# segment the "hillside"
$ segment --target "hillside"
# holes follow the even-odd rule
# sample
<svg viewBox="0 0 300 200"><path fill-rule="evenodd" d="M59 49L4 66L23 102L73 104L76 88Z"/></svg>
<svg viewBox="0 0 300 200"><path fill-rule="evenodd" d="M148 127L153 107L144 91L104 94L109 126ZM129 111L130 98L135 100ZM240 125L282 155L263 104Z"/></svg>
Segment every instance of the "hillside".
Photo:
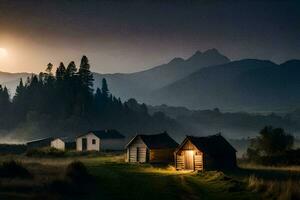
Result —
<svg viewBox="0 0 300 200"><path fill-rule="evenodd" d="M278 65L269 61L249 59L236 61L221 65L204 68L182 79L160 89L152 93L153 98L150 103L155 104L167 103L168 105L183 106L191 108L212 108L217 107L228 110L257 110L261 109L270 110L295 108L300 103L300 81L298 77L300 73L300 61L296 60L291 61Z"/></svg>

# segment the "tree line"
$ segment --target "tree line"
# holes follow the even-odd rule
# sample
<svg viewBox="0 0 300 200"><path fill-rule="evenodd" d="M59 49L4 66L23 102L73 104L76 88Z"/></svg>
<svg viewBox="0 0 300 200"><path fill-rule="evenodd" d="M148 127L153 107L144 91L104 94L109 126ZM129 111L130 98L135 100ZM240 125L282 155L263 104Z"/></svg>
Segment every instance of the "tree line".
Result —
<svg viewBox="0 0 300 200"><path fill-rule="evenodd" d="M250 140L250 145L247 150L247 157L248 161L260 164L271 165L300 165L300 148L295 149L294 146L295 139L294 136L288 133L282 128L275 128L271 126L266 126L260 131L258 136Z"/></svg>
<svg viewBox="0 0 300 200"><path fill-rule="evenodd" d="M162 113L156 113L150 116L146 104L139 104L135 99L131 99L123 103L120 99L111 94L106 79L102 79L102 85L97 87L94 91L94 84L93 74L90 70L90 65L87 57L83 56L78 69L74 61L71 62L66 66L61 62L54 73L53 64L49 63L45 71L27 78L25 82L21 79L19 84L16 89L15 95L11 98L6 87L0 86L0 129L4 129L9 130L21 127L22 130L29 132L44 132L37 135L45 135L46 132L53 134L73 132L86 131L91 129L110 128L118 128L123 130L132 134L136 134L137 132L166 130L177 126L175 121L167 117Z"/></svg>

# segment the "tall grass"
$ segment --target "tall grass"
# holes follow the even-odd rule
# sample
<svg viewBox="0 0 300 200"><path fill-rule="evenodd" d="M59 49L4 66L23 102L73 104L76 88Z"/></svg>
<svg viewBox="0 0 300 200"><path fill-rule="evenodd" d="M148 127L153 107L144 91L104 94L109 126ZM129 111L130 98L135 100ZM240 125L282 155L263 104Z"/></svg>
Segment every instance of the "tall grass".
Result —
<svg viewBox="0 0 300 200"><path fill-rule="evenodd" d="M261 178L256 177L255 175L251 175L248 179L248 188L254 192L259 192L264 195L262 196L266 199L287 200L296 200L300 199L300 182L298 179L297 181L289 179L290 180L280 181L274 180L268 181Z"/></svg>

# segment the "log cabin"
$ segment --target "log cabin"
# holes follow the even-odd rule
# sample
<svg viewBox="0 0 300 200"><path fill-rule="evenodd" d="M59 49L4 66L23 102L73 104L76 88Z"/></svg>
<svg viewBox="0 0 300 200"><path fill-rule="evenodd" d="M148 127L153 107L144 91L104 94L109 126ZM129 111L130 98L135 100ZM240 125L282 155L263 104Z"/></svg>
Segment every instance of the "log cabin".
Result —
<svg viewBox="0 0 300 200"><path fill-rule="evenodd" d="M236 167L236 152L235 148L231 146L231 144L220 134L204 137L187 136L181 144L176 150L174 154L175 158L175 166L177 170L188 170L199 171L219 169L231 169Z"/></svg>
<svg viewBox="0 0 300 200"><path fill-rule="evenodd" d="M126 162L137 163L145 163L149 162L152 163L164 163L173 162L174 160L174 152L177 147L178 147L178 143L174 140L165 132L163 133L152 135L136 135L126 146L126 152L127 150L126 158Z"/></svg>
<svg viewBox="0 0 300 200"><path fill-rule="evenodd" d="M125 137L120 133L116 130L110 129L112 130L107 130L92 131L88 131L88 132L78 136L76 139L76 150L79 151L91 151L110 150L124 150L125 141Z"/></svg>

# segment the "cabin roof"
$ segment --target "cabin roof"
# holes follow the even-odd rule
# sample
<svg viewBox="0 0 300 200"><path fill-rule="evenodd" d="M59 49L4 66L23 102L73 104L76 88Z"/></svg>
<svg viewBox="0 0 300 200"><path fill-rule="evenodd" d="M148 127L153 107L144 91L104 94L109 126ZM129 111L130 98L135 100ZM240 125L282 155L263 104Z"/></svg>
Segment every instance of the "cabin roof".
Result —
<svg viewBox="0 0 300 200"><path fill-rule="evenodd" d="M26 144L31 144L36 143L49 141L50 142L55 138L51 137L48 137L46 138L45 138L33 140L26 142Z"/></svg>
<svg viewBox="0 0 300 200"><path fill-rule="evenodd" d="M54 140L59 139L66 143L68 143L75 142L75 138L71 137L57 137L52 140Z"/></svg>
<svg viewBox="0 0 300 200"><path fill-rule="evenodd" d="M216 134L216 135L207 136L205 137L187 136L183 143L178 149L177 151L182 147L186 140L187 141L191 141L193 145L197 146L195 147L197 148L205 153L212 155L221 155L230 151L231 152L237 152L235 148L220 134Z"/></svg>
<svg viewBox="0 0 300 200"><path fill-rule="evenodd" d="M125 146L127 147L136 139L134 138L140 137L145 144L149 149L161 149L170 148L174 148L178 147L178 143L170 137L167 133L168 132L163 132L163 133L151 135L137 135Z"/></svg>
<svg viewBox="0 0 300 200"><path fill-rule="evenodd" d="M88 134L92 133L98 137L98 138L103 139L122 139L126 137L117 131L118 130L112 129L106 129L104 130L97 130L89 131L86 133L78 136L77 138L84 136Z"/></svg>

